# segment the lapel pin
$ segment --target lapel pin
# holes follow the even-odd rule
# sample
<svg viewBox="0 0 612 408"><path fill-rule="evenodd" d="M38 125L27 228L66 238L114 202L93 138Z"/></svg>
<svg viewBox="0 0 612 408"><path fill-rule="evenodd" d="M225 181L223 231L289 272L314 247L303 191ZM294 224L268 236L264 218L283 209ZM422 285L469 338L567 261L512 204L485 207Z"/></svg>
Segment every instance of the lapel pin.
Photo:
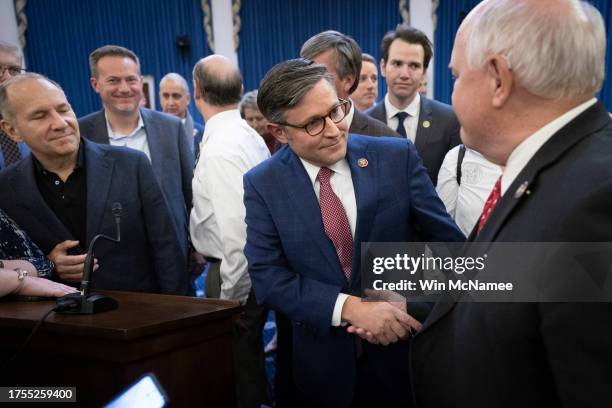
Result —
<svg viewBox="0 0 612 408"><path fill-rule="evenodd" d="M425 128L429 128L431 124L431 122L427 120L424 120L422 126Z"/></svg>
<svg viewBox="0 0 612 408"><path fill-rule="evenodd" d="M368 160L364 158L360 158L358 161L358 166L362 168L364 168L368 166Z"/></svg>
<svg viewBox="0 0 612 408"><path fill-rule="evenodd" d="M515 192L514 197L516 199L520 198L524 193L530 194L530 191L528 190L527 189L529 183L527 182L529 181L526 181L522 183Z"/></svg>

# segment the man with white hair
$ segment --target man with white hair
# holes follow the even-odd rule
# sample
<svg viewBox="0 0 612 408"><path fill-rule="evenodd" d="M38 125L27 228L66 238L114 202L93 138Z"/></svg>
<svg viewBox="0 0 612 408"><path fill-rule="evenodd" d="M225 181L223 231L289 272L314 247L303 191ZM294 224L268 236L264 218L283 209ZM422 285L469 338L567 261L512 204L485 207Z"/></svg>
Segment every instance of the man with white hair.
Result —
<svg viewBox="0 0 612 408"><path fill-rule="evenodd" d="M176 73L167 73L161 80L159 84L159 90L160 102L163 112L170 114L179 118L183 124L186 133L191 142L192 150L196 159L199 157L199 145L202 139L204 129L203 125L194 121L188 109L191 98L187 81L180 75Z"/></svg>
<svg viewBox="0 0 612 408"><path fill-rule="evenodd" d="M479 152L488 160L506 168L496 184L470 241L479 242L566 242L612 242L612 123L605 107L594 98L604 79L606 38L603 20L598 11L588 3L572 0L485 0L466 17L457 34L450 64L455 80L452 103L461 125L461 137L466 146ZM410 362L416 403L421 407L444 407L601 406L609 404L609 389L612 382L612 303L543 302L528 303L438 303L413 341ZM595 268L584 259L578 283L583 284L591 272L606 273L606 267ZM559 277L545 282L570 291L568 281ZM499 256L498 260L515 266L521 260ZM572 266L564 265L556 270L561 275ZM487 263L495 261L490 253Z"/></svg>

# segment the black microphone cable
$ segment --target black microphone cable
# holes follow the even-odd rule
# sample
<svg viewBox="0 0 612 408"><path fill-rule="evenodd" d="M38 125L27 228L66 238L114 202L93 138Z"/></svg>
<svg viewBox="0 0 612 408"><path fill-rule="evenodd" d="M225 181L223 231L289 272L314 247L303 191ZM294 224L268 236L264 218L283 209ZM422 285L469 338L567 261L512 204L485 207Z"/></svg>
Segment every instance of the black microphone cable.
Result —
<svg viewBox="0 0 612 408"><path fill-rule="evenodd" d="M4 372L26 349L30 343L33 337L43 323L48 317L52 312L67 310L78 306L78 301L71 299L68 298L64 299L58 299L57 304L43 315L36 324L26 339L21 345L15 353L4 362L0 368L0 372Z"/></svg>

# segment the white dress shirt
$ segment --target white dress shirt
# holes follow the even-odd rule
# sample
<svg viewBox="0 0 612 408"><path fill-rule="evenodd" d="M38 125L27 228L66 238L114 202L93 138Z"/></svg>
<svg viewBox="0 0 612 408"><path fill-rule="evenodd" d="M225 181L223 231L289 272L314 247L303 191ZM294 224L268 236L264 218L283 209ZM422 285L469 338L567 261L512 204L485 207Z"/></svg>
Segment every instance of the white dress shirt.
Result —
<svg viewBox="0 0 612 408"><path fill-rule="evenodd" d="M243 251L246 240L245 207L243 201L243 175L253 167L271 156L269 151L260 135L241 118L238 110L234 109L216 114L208 120L200 147L200 158L194 172L193 186L193 208L190 218L190 231L192 242L197 251L205 256L220 259L221 292L220 298L246 302L251 286L246 259Z"/></svg>
<svg viewBox="0 0 612 408"><path fill-rule="evenodd" d="M146 131L143 120L139 111L139 116L138 123L135 129L128 135L121 134L117 132L114 132L108 120L105 115L110 145L116 146L127 147L141 151L148 157L149 161L151 161L150 151L149 149Z"/></svg>
<svg viewBox="0 0 612 408"><path fill-rule="evenodd" d="M597 102L596 97L589 100L565 113L552 121L527 138L515 148L508 158L501 182L501 194L503 195L523 169L541 147L558 131L579 115Z"/></svg>
<svg viewBox="0 0 612 408"><path fill-rule="evenodd" d="M400 111L408 113L409 116L404 120L404 128L409 139L414 143L416 138L416 134L418 127L420 112L420 100L421 98L419 93L416 94L413 100L405 109L401 110L392 105L389 99L389 94L387 93L384 100L387 118L387 124L392 130L397 130L399 122L399 119L395 115Z"/></svg>
<svg viewBox="0 0 612 408"><path fill-rule="evenodd" d="M465 236L469 235L481 215L484 205L492 190L494 185L502 173L501 167L487 160L479 153L471 149L467 148L461 167L461 185L457 184L456 170L457 170L458 155L461 145L450 150L446 155L439 172L436 190L447 211L456 222Z"/></svg>
<svg viewBox="0 0 612 408"><path fill-rule="evenodd" d="M355 110L355 106L353 101L349 98L350 104L350 109L345 118L345 119L347 122L347 129L350 129L354 115Z"/></svg>
<svg viewBox="0 0 612 408"><path fill-rule="evenodd" d="M328 167L332 172L330 180L330 184L333 191L337 195L345 210L351 230L351 233L354 241L355 235L357 212L357 208L355 195L350 168L346 159L342 160ZM311 181L317 198L319 201L320 187L320 183L317 177L321 167L312 164L300 158ZM332 326L339 326L342 324L341 319L342 308L349 295L340 292L335 304L332 317Z"/></svg>

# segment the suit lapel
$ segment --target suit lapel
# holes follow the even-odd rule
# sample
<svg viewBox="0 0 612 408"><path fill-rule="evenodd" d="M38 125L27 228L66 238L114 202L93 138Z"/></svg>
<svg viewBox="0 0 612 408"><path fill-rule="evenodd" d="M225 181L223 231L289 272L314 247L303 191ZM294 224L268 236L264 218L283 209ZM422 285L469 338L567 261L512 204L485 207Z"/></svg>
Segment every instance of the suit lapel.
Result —
<svg viewBox="0 0 612 408"><path fill-rule="evenodd" d="M429 137L431 132L432 112L431 102L426 98L421 96L420 106L419 113L419 122L417 126L415 138L415 146L419 152L424 151L425 145ZM422 124L428 123L427 128Z"/></svg>
<svg viewBox="0 0 612 408"><path fill-rule="evenodd" d="M34 173L33 155L22 160L18 165L20 169L12 174L11 183L15 192L15 200L19 202L20 206L28 210L27 213L38 220L38 226L47 230L47 235L51 237L57 237L57 242L69 239L74 239L72 235L47 205L38 188Z"/></svg>
<svg viewBox="0 0 612 408"><path fill-rule="evenodd" d="M103 219L110 186L113 175L114 160L110 157L98 147L93 144L85 142L84 148L85 152L87 186L89 187L87 193L87 218L86 235L88 244L94 236L100 232L100 227ZM95 186L95 191L90 188Z"/></svg>
<svg viewBox="0 0 612 408"><path fill-rule="evenodd" d="M368 124L367 123L363 118L363 114L356 109L355 108L353 119L351 125L349 129L349 132L354 133L358 133L360 134L366 130Z"/></svg>
<svg viewBox="0 0 612 408"><path fill-rule="evenodd" d="M107 125L104 110L98 112L90 123L89 129L83 129L83 136L94 142L102 144L110 144Z"/></svg>
<svg viewBox="0 0 612 408"><path fill-rule="evenodd" d="M325 233L319 204L309 177L298 157L292 152L290 148L287 148L284 159L285 171L279 179L280 183L287 192L294 210L301 218L306 230L311 237L313 242L317 244L327 262L332 270L336 270L339 278L344 276L336 253L333 244L329 238Z"/></svg>
<svg viewBox="0 0 612 408"><path fill-rule="evenodd" d="M377 181L378 171L378 158L376 152L367 150L367 144L364 146L359 146L351 141L352 136L349 136L349 140L347 154L347 161L349 165L354 189L357 207L357 220L355 234L352 266L353 264L351 283L355 282L360 273L360 263L361 243L369 241L370 234L377 209L378 203L378 185Z"/></svg>
<svg viewBox="0 0 612 408"><path fill-rule="evenodd" d="M164 153L161 147L165 145L160 138L164 137L163 133L158 122L150 114L147 110L142 109L140 110L145 129L148 146L154 173L157 180L162 186L163 172L163 163Z"/></svg>

